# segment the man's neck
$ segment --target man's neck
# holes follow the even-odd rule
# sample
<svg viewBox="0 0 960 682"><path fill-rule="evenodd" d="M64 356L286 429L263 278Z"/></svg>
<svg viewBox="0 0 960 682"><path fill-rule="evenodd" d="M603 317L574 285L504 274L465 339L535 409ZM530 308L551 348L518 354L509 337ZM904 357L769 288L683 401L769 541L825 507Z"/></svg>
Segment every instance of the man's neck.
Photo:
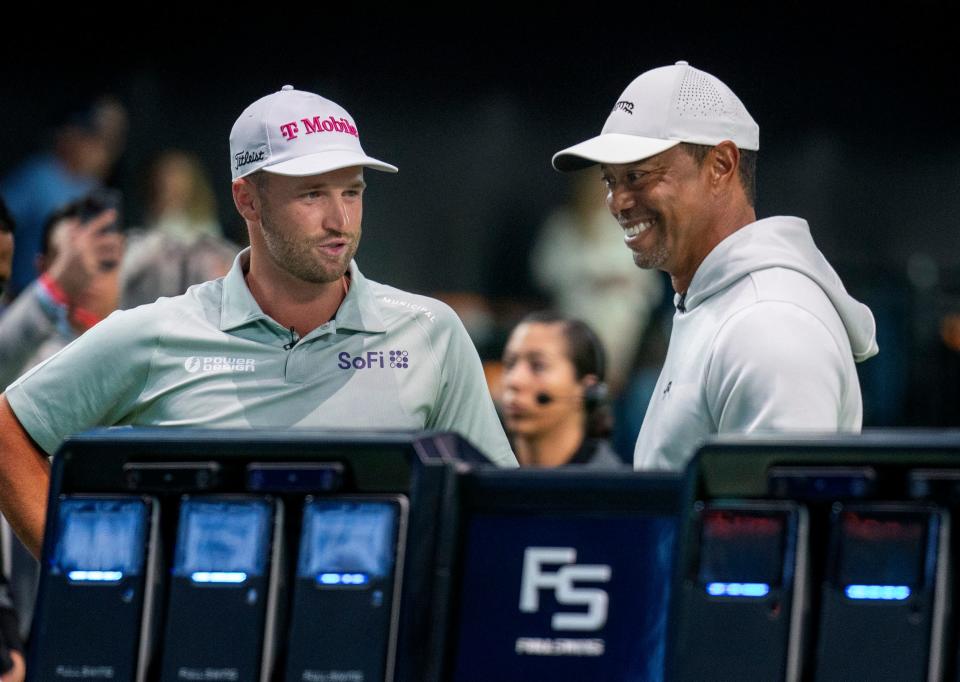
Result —
<svg viewBox="0 0 960 682"><path fill-rule="evenodd" d="M720 215L702 243L703 248L691 265L681 272L671 273L671 280L674 290L679 294L686 293L695 274L706 257L725 239L740 229L756 221L756 214L754 208L748 204L744 203L731 208Z"/></svg>
<svg viewBox="0 0 960 682"><path fill-rule="evenodd" d="M348 288L348 278L344 276L332 282L314 283L303 281L265 262L268 258L258 259L251 253L250 262L244 274L248 288L263 312L286 328L293 328L298 336L302 337L334 318L344 299Z"/></svg>

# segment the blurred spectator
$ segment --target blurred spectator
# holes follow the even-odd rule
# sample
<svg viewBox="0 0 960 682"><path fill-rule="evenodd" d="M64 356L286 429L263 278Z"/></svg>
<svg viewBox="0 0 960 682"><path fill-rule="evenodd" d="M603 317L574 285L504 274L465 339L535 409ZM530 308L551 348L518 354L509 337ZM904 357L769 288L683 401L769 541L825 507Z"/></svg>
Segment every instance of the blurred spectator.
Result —
<svg viewBox="0 0 960 682"><path fill-rule="evenodd" d="M20 682L25 678L24 646L21 638L19 620L15 603L6 575L0 571L0 678L5 682ZM10 274L13 256L15 224L4 202L0 198L0 298Z"/></svg>
<svg viewBox="0 0 960 682"><path fill-rule="evenodd" d="M2 309L5 289L11 274L14 250L14 241L15 223L1 197L0 200L0 313Z"/></svg>
<svg viewBox="0 0 960 682"><path fill-rule="evenodd" d="M162 296L174 296L184 293L189 286L226 275L240 248L224 238L216 218L217 212L212 188L196 156L181 151L169 150L160 155L152 165L148 178L148 213L146 225L142 228L130 230L122 277L121 308L129 308L152 302Z"/></svg>
<svg viewBox="0 0 960 682"><path fill-rule="evenodd" d="M521 467L553 467L565 465L581 465L593 468L615 468L623 464L606 439L611 431L611 420L604 380L604 351L599 339L584 322L549 312L535 312L525 317L512 332L504 350L502 384L500 399L506 429Z"/></svg>
<svg viewBox="0 0 960 682"><path fill-rule="evenodd" d="M127 133L127 114L123 106L114 97L103 97L94 102L88 109L73 114L55 130L52 149L30 157L0 183L0 189L18 226L16 251L10 285L11 294L16 295L35 278L35 259L40 250L43 227L52 213L70 201L80 198L103 183L122 152Z"/></svg>
<svg viewBox="0 0 960 682"><path fill-rule="evenodd" d="M656 271L638 269L624 248L623 233L605 206L603 186L597 168L576 174L570 204L555 211L542 226L532 253L531 267L537 284L553 298L553 306L565 316L583 320L595 330L607 351L607 375L612 396L617 396L628 382L637 350L646 330L651 312L661 301L663 288L662 279Z"/></svg>
<svg viewBox="0 0 960 682"><path fill-rule="evenodd" d="M8 581L4 575L0 572L0 681L5 682L22 682L25 677L24 645L19 632L19 623Z"/></svg>
<svg viewBox="0 0 960 682"><path fill-rule="evenodd" d="M104 210L95 199L89 197L71 203L52 215L43 230L41 252L36 264L41 276L12 303L0 319L0 387L5 387L28 369L56 352L117 308L119 293L119 268L122 258L123 238L114 225L118 215L114 209ZM81 216L92 214L92 218L85 222Z"/></svg>

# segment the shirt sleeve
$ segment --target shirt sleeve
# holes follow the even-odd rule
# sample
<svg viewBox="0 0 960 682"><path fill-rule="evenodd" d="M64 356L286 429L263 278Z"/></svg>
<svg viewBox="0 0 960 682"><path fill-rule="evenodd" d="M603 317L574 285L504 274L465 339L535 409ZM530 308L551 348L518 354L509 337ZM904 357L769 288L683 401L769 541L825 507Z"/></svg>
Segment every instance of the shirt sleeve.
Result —
<svg viewBox="0 0 960 682"><path fill-rule="evenodd" d="M150 331L153 327L140 310L114 313L55 355L34 368L8 387L5 395L16 416L33 440L48 454L53 454L67 436L98 426L109 426L123 423L145 385L156 340Z"/></svg>
<svg viewBox="0 0 960 682"><path fill-rule="evenodd" d="M704 389L709 410L719 433L796 430L834 431L838 429L846 386L845 369L839 346L824 324L813 314L793 304L777 302L761 302L741 311L725 324L716 337L708 360Z"/></svg>
<svg viewBox="0 0 960 682"><path fill-rule="evenodd" d="M444 349L440 358L440 391L433 411L427 425L429 429L458 432L496 464L503 467L517 467L518 463L504 432L488 389L478 353L459 319L451 310L448 334Z"/></svg>

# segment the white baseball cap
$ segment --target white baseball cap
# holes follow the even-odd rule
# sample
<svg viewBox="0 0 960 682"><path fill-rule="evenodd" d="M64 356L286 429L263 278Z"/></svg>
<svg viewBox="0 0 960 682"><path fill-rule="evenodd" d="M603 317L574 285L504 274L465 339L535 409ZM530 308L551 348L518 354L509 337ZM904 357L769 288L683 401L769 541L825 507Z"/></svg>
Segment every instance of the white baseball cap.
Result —
<svg viewBox="0 0 960 682"><path fill-rule="evenodd" d="M303 176L319 174L352 166L362 166L393 173L399 171L396 167L366 155L360 144L357 127L348 112L337 104L316 94L296 90L290 85L284 85L280 91L264 97L247 107L235 123L230 134L230 145L232 178L236 180L259 170L286 176Z"/></svg>
<svg viewBox="0 0 960 682"><path fill-rule="evenodd" d="M606 121L600 135L558 152L552 157L553 166L560 171L578 170L598 163L607 164L629 163L649 158L683 142L713 146L727 140L734 142L739 149L759 150L759 127L736 95L721 81L712 75L692 67L686 61L678 61L674 65L652 69L640 75L624 90Z"/></svg>

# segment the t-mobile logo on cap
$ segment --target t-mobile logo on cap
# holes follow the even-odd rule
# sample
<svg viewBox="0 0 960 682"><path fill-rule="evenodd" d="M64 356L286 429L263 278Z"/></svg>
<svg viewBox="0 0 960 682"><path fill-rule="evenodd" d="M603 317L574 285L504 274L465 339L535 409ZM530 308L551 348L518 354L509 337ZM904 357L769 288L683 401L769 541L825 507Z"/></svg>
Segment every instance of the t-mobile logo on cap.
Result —
<svg viewBox="0 0 960 682"><path fill-rule="evenodd" d="M577 630L584 631L600 630L607 622L609 597L603 589L576 588L574 582L609 582L612 573L610 565L575 565L577 550L571 547L527 547L524 556L519 608L524 613L536 613L539 609L539 589L553 589L558 604L587 607L586 613L555 613L551 620L551 626L554 630L565 631ZM552 572L543 571L544 564L567 564Z"/></svg>
<svg viewBox="0 0 960 682"><path fill-rule="evenodd" d="M356 127L343 117L337 119L332 115L322 120L319 116L299 119L304 127L304 135L325 132L337 132L359 137ZM300 129L296 121L281 124L280 130L285 139L290 140L297 139Z"/></svg>

